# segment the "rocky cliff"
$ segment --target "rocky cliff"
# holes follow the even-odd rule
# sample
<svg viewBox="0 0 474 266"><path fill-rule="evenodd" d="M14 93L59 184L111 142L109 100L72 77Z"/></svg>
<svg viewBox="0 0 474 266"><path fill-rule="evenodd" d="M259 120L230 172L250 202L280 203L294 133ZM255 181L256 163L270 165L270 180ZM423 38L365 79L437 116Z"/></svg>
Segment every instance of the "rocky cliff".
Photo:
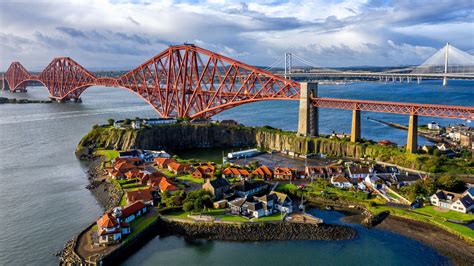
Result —
<svg viewBox="0 0 474 266"><path fill-rule="evenodd" d="M208 124L198 125L179 123L151 127L138 130L128 129L118 129L108 126L96 126L82 139L78 146L77 153L78 157L86 157L91 154L94 149L128 150L133 148L158 150L163 149L175 150L189 148L234 147L244 147L255 146L261 149L291 152L295 154L323 154L334 157L369 158L390 163L409 168L429 172L435 172L468 173L474 171L474 161L464 160L448 159L426 154L406 154L402 148L378 145L370 141L354 143L347 140L332 139L324 137L307 138L298 136L294 133L266 127L250 127L216 124Z"/></svg>

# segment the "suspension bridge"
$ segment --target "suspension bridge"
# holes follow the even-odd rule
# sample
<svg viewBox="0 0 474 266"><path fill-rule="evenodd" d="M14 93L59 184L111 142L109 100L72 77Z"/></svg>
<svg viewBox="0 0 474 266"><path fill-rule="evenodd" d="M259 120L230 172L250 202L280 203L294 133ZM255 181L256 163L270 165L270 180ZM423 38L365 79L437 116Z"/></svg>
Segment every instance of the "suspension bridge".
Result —
<svg viewBox="0 0 474 266"><path fill-rule="evenodd" d="M90 86L105 86L122 88L132 92L152 106L161 117L170 117L207 118L230 108L247 103L268 100L300 100L298 134L306 136L318 136L318 108L332 108L353 110L351 141L357 141L361 138L360 119L360 112L363 111L405 114L410 116L407 144L407 152L417 152L417 126L418 116L428 116L449 118L474 119L474 107L359 100L317 97L317 83L300 83L216 53L191 44L171 46L142 64L119 77L98 77L69 57L54 58L48 66L39 74L31 74L18 62L13 62L2 78L2 87L12 92L26 91L30 82L41 83L48 91L50 98L62 102L70 100L79 101L81 94Z"/></svg>
<svg viewBox="0 0 474 266"><path fill-rule="evenodd" d="M301 57L291 53L285 53L284 59L280 58L270 65L269 70L274 69L284 61L284 71L276 70L273 72L288 78L369 78L378 80L382 82L396 82L396 81L409 83L416 80L418 84L424 79L439 79L443 81L443 86L447 85L448 79L459 80L474 80L474 56L466 52L462 51L448 43L419 66L392 70L380 72L360 71L344 71L328 68L318 66ZM294 61L298 62L303 66L294 68Z"/></svg>

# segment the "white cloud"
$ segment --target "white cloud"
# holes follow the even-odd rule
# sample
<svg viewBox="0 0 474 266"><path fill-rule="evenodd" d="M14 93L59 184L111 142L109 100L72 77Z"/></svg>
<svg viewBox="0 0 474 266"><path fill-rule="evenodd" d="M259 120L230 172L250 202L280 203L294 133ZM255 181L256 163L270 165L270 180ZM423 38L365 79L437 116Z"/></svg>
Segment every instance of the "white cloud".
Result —
<svg viewBox="0 0 474 266"><path fill-rule="evenodd" d="M462 49L469 50L474 48L473 17L474 12L470 1L447 1L433 2L429 5L416 1L397 1L393 2L356 0L338 1L268 0L245 3L228 0L175 1L117 0L86 0L56 1L0 1L0 69L6 69L11 61L20 61L29 68L40 70L55 56L69 55L87 67L103 67L118 66L129 69L158 53L168 45L191 42L251 64L262 65L269 64L288 50L321 66L384 65L416 64L422 62L447 41Z"/></svg>

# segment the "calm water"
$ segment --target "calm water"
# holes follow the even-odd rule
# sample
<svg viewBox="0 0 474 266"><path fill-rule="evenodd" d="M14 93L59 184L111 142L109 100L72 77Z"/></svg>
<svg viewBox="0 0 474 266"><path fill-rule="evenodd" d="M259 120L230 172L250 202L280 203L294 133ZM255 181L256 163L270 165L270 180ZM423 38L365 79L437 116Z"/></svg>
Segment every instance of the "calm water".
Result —
<svg viewBox="0 0 474 266"><path fill-rule="evenodd" d="M272 265L437 265L448 264L448 260L440 256L431 248L420 244L416 241L385 231L376 229L368 230L359 225L351 224L360 233L355 239L340 241L281 241L238 243L221 241L187 240L181 237L172 236L163 238L157 237L150 241L145 247L125 261L124 265L245 265L249 266ZM324 219L327 223L346 224L339 220L343 215L334 211L313 210L307 211Z"/></svg>
<svg viewBox="0 0 474 266"><path fill-rule="evenodd" d="M81 137L95 124L104 123L109 118L119 119L129 117L151 117L155 115L152 109L134 95L124 90L111 88L93 87L84 92L82 104L0 104L0 225L3 230L0 236L0 265L47 265L56 264L57 260L52 254L60 250L66 241L101 214L102 210L85 186L87 182L84 165L74 157L74 149ZM256 264L260 256L265 256L265 262L277 264L288 262L299 264L312 264L322 262L333 264L362 263L375 264L381 256L387 264L401 262L407 258L420 264L431 264L440 259L434 251L416 242L403 237L378 230L369 231L359 228L360 236L355 240L336 242L300 242L242 243L208 242L189 243L179 238L154 239L126 263L143 262L147 264L167 263L172 264ZM474 99L473 83L451 81L449 87L443 88L439 81L417 84L370 84L364 83L341 86L320 86L320 96L423 102L473 106ZM294 131L297 121L297 102L262 102L237 107L219 115L217 119L235 119L247 125L269 125ZM328 134L333 130L349 132L351 112L336 110L321 110L321 131ZM400 144L405 144L406 132L363 120L363 137L377 139L390 139ZM45 88L34 87L26 94L11 94L1 90L0 97L23 97L33 99L47 99ZM406 123L406 116L375 114L371 116L400 123ZM421 122L437 121L443 124L461 122L457 120L422 118ZM423 250L423 256L412 256L414 250Z"/></svg>

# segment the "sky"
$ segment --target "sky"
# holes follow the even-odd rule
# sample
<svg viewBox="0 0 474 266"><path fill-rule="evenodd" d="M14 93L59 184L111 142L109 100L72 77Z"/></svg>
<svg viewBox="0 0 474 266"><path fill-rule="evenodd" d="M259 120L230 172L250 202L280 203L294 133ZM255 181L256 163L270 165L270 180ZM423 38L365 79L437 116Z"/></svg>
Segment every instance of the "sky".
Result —
<svg viewBox="0 0 474 266"><path fill-rule="evenodd" d="M30 71L41 71L54 57L69 56L88 69L116 69L129 70L157 54L170 45L186 43L191 43L253 65L270 65L283 57L285 52L290 52L316 66L328 67L417 65L422 63L448 42L461 50L474 52L474 0L431 1L400 0L396 1L372 0L265 0L253 2L225 0L196 0L192 1L176 0L151 1L147 0L79 0L64 1L46 0L0 0L0 71L5 71L12 61L19 61ZM293 65L304 65L295 61Z"/></svg>

